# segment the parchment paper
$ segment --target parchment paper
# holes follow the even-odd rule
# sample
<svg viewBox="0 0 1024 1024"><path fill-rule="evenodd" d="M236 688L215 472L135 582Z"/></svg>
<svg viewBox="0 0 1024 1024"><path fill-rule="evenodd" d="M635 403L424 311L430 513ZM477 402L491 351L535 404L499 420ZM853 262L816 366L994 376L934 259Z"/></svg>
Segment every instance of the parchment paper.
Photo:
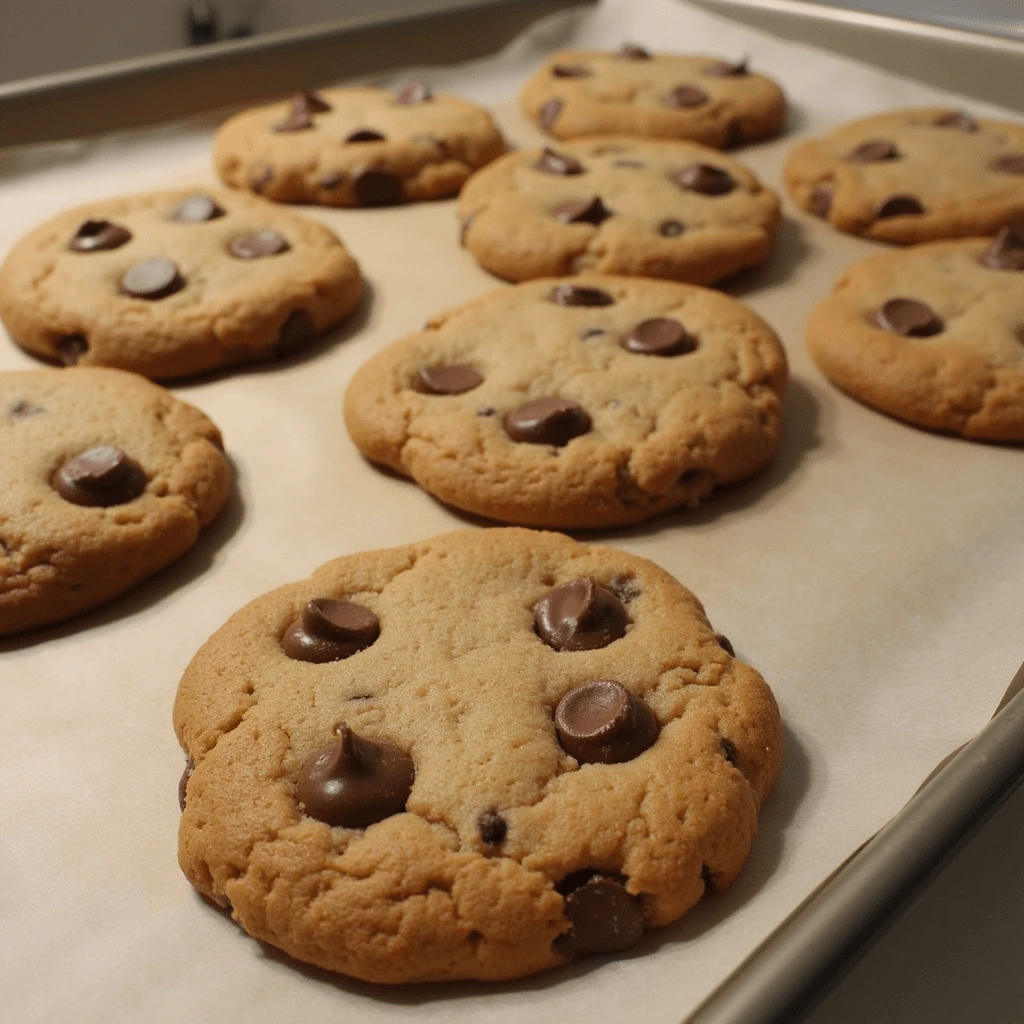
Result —
<svg viewBox="0 0 1024 1024"><path fill-rule="evenodd" d="M984 725L1020 661L1024 451L922 433L861 406L829 386L805 354L802 331L807 311L848 263L881 247L839 235L792 207L771 263L728 289L776 326L792 360L782 450L770 470L694 510L598 538L658 561L703 598L713 623L772 684L786 724L786 764L739 882L622 957L593 959L517 984L376 988L307 969L256 943L193 893L176 867L177 783L184 762L171 729L170 710L179 675L201 642L243 603L339 554L406 542L475 523L441 506L410 483L378 471L358 457L341 424L340 396L356 366L437 310L498 286L457 244L453 201L384 210L305 210L336 229L360 261L370 285L369 301L355 319L305 356L284 364L236 371L174 388L220 424L238 475L232 503L190 555L136 592L78 620L0 643L0 991L4 1018L13 1021L243 1021L254 1024L299 1020L513 1022L678 1021L718 984L817 884L903 805L935 764ZM671 0L607 0L596 10L554 16L492 60L428 74L435 86L495 105L511 143L539 142L510 99L544 53L566 44L616 46L625 39L657 48L741 57L784 82L794 107L786 137L738 154L776 188L784 155L798 140L848 118L891 107L937 102L989 114L984 106L741 27ZM1 155L0 249L65 206L107 195L191 182L210 183L210 121ZM38 365L3 340L0 369Z"/></svg>

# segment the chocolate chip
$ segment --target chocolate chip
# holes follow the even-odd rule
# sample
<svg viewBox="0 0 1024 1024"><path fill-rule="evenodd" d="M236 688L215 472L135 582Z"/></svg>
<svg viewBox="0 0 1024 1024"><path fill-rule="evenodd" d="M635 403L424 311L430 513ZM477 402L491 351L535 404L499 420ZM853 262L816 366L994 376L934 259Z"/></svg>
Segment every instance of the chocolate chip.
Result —
<svg viewBox="0 0 1024 1024"><path fill-rule="evenodd" d="M640 322L621 342L622 347L637 354L661 356L673 356L693 352L697 347L696 342L679 321L669 318L654 318Z"/></svg>
<svg viewBox="0 0 1024 1024"><path fill-rule="evenodd" d="M542 172L570 176L584 173L585 168L579 161L570 156L559 153L545 146L540 158L534 165L535 169Z"/></svg>
<svg viewBox="0 0 1024 1024"><path fill-rule="evenodd" d="M1024 153L1010 154L1000 157L993 161L988 165L990 169L999 173L1003 173L1017 175L1024 175Z"/></svg>
<svg viewBox="0 0 1024 1024"><path fill-rule="evenodd" d="M272 180L274 175L273 167L267 164L263 164L253 175L250 181L250 186L254 192L261 193Z"/></svg>
<svg viewBox="0 0 1024 1024"><path fill-rule="evenodd" d="M273 131L279 133L290 133L314 128L312 113L307 107L295 103L284 119L273 126Z"/></svg>
<svg viewBox="0 0 1024 1024"><path fill-rule="evenodd" d="M737 120L730 120L727 126L724 148L731 149L741 146L747 141L746 134L742 124Z"/></svg>
<svg viewBox="0 0 1024 1024"><path fill-rule="evenodd" d="M621 59L632 60L647 60L651 59L651 55L645 48L634 44L624 43L615 55Z"/></svg>
<svg viewBox="0 0 1024 1024"><path fill-rule="evenodd" d="M628 892L621 876L600 873L586 872L570 876L556 888L565 896L565 913L572 925L571 932L555 941L559 950L568 953L596 953L620 951L635 945L641 939L644 929L642 903L639 897Z"/></svg>
<svg viewBox="0 0 1024 1024"><path fill-rule="evenodd" d="M586 341L599 336L607 335L609 332L603 328L592 327L583 329L578 333L581 340Z"/></svg>
<svg viewBox="0 0 1024 1024"><path fill-rule="evenodd" d="M121 278L121 291L132 297L149 300L158 300L180 291L185 285L185 281L174 262L165 258L150 258L134 264Z"/></svg>
<svg viewBox="0 0 1024 1024"><path fill-rule="evenodd" d="M979 124L973 117L961 112L954 111L940 115L933 123L934 127L949 128L969 133L976 133L979 129Z"/></svg>
<svg viewBox="0 0 1024 1024"><path fill-rule="evenodd" d="M563 749L581 763L615 764L631 760L653 745L659 733L659 725L651 708L615 680L593 680L574 687L558 703L554 716L556 731Z"/></svg>
<svg viewBox="0 0 1024 1024"><path fill-rule="evenodd" d="M411 81L398 89L395 94L395 102L400 105L412 105L427 101L433 97L430 87L422 81Z"/></svg>
<svg viewBox="0 0 1024 1024"><path fill-rule="evenodd" d="M344 141L347 143L362 143L380 141L384 141L386 136L372 129L358 129L349 134Z"/></svg>
<svg viewBox="0 0 1024 1024"><path fill-rule="evenodd" d="M70 249L77 252L91 252L116 249L129 241L132 237L131 233L123 227L105 220L86 220L80 226L68 245Z"/></svg>
<svg viewBox="0 0 1024 1024"><path fill-rule="evenodd" d="M390 205L402 200L404 192L403 183L397 176L387 171L376 169L368 169L361 172L354 180L353 186L356 197L361 205L367 206Z"/></svg>
<svg viewBox="0 0 1024 1024"><path fill-rule="evenodd" d="M614 300L612 296L600 289L569 284L562 284L555 287L551 294L551 301L558 305L566 307L578 306L593 307L601 307L613 304Z"/></svg>
<svg viewBox="0 0 1024 1024"><path fill-rule="evenodd" d="M331 172L324 176L320 181L320 187L327 189L333 189L339 187L346 179L344 172Z"/></svg>
<svg viewBox="0 0 1024 1024"><path fill-rule="evenodd" d="M379 621L374 613L363 606L350 601L327 598L320 598L309 601L298 618L288 627L281 641L282 650L289 658L306 662L321 663L343 660L372 645L380 634Z"/></svg>
<svg viewBox="0 0 1024 1024"><path fill-rule="evenodd" d="M734 63L722 60L717 61L705 67L701 73L717 77L726 77L743 76L749 73L747 58L743 58L741 61Z"/></svg>
<svg viewBox="0 0 1024 1024"><path fill-rule="evenodd" d="M674 175L673 179L678 186L683 189L705 195L714 196L723 195L732 191L736 186L736 182L728 172L713 165L702 163L686 166Z"/></svg>
<svg viewBox="0 0 1024 1024"><path fill-rule="evenodd" d="M171 211L169 216L172 221L188 223L204 222L223 216L224 211L210 196L200 193L196 193L180 201Z"/></svg>
<svg viewBox="0 0 1024 1024"><path fill-rule="evenodd" d="M121 448L113 446L98 446L86 450L66 461L53 476L51 484L60 496L71 503L87 506L111 506L130 502L146 489L147 480L142 467Z"/></svg>
<svg viewBox="0 0 1024 1024"><path fill-rule="evenodd" d="M715 635L715 639L719 646L723 648L730 656L735 656L735 652L732 644L728 638L724 634L716 633Z"/></svg>
<svg viewBox="0 0 1024 1024"><path fill-rule="evenodd" d="M579 78L592 76L593 72L591 69L585 66L576 64L572 65L560 64L556 64L551 67L552 75L559 78Z"/></svg>
<svg viewBox="0 0 1024 1024"><path fill-rule="evenodd" d="M591 418L580 405L570 399L555 397L546 397L529 402L506 414L504 424L506 432L513 441L562 447L574 438L588 432L591 428Z"/></svg>
<svg viewBox="0 0 1024 1024"><path fill-rule="evenodd" d="M614 214L606 208L599 196L595 195L581 200L572 200L561 203L552 210L552 215L562 223L588 223L597 227Z"/></svg>
<svg viewBox="0 0 1024 1024"><path fill-rule="evenodd" d="M730 764L736 765L737 761L737 752L733 743L725 737L721 737L720 741L723 755Z"/></svg>
<svg viewBox="0 0 1024 1024"><path fill-rule="evenodd" d="M638 580L633 577L621 577L616 579L612 582L611 589L621 602L627 604L639 597L642 592L642 588Z"/></svg>
<svg viewBox="0 0 1024 1024"><path fill-rule="evenodd" d="M417 391L435 395L455 395L465 393L479 386L484 380L483 375L471 366L462 364L452 364L423 367L419 370Z"/></svg>
<svg viewBox="0 0 1024 1024"><path fill-rule="evenodd" d="M602 648L624 636L630 620L623 605L611 590L597 583L591 577L583 577L551 590L534 605L533 609L536 632L547 645L558 651L576 651Z"/></svg>
<svg viewBox="0 0 1024 1024"><path fill-rule="evenodd" d="M658 229L659 234L669 238L676 237L683 233L686 229L684 224L680 221L671 219L660 222Z"/></svg>
<svg viewBox="0 0 1024 1024"><path fill-rule="evenodd" d="M901 297L888 300L874 315L874 323L881 328L904 336L921 337L929 337L939 333L945 328L943 322L927 304L914 299Z"/></svg>
<svg viewBox="0 0 1024 1024"><path fill-rule="evenodd" d="M339 728L339 740L326 746L305 763L296 786L296 797L306 814L332 826L363 828L403 811L414 781L415 769L412 759L395 745L381 741L375 742L359 736L343 723Z"/></svg>
<svg viewBox="0 0 1024 1024"><path fill-rule="evenodd" d="M619 159L614 161L613 162L613 166L618 168L641 169L647 165L642 161L633 159Z"/></svg>
<svg viewBox="0 0 1024 1024"><path fill-rule="evenodd" d="M27 418L45 411L43 407L34 404L25 400L20 400L10 407L7 414L9 419L14 420Z"/></svg>
<svg viewBox="0 0 1024 1024"><path fill-rule="evenodd" d="M690 108L699 106L709 101L709 96L705 91L697 87L689 85L679 85L664 97L664 103L669 106L679 108Z"/></svg>
<svg viewBox="0 0 1024 1024"><path fill-rule="evenodd" d="M979 257L979 263L984 266L993 269L1020 271L1024 269L1024 236L1005 226L992 243Z"/></svg>
<svg viewBox="0 0 1024 1024"><path fill-rule="evenodd" d="M889 140L871 140L860 144L851 151L845 158L848 162L863 163L870 163L898 159L901 155L896 144Z"/></svg>
<svg viewBox="0 0 1024 1024"><path fill-rule="evenodd" d="M275 350L275 354L280 358L284 358L294 354L309 345L316 336L316 327L309 313L304 310L295 310L288 317L282 325Z"/></svg>
<svg viewBox="0 0 1024 1024"><path fill-rule="evenodd" d="M560 99L554 98L545 103L541 108L539 114L539 124L543 129L548 130L552 128L557 120L563 107L563 103Z"/></svg>
<svg viewBox="0 0 1024 1024"><path fill-rule="evenodd" d="M187 784L195 769L195 763L190 754L187 759L185 768L180 778L178 786L178 798L180 809L183 813L186 806L186 796Z"/></svg>
<svg viewBox="0 0 1024 1024"><path fill-rule="evenodd" d="M821 218L827 218L832 205L834 194L832 187L828 186L817 186L812 191L810 195L810 202L811 212Z"/></svg>
<svg viewBox="0 0 1024 1024"><path fill-rule="evenodd" d="M477 410L476 415L483 417L488 417L496 415L498 411L497 407L487 406Z"/></svg>
<svg viewBox="0 0 1024 1024"><path fill-rule="evenodd" d="M924 207L916 197L902 194L893 196L884 201L878 208L876 214L877 218L885 218L894 216L920 214L924 212Z"/></svg>
<svg viewBox="0 0 1024 1024"><path fill-rule="evenodd" d="M507 836L507 823L501 815L492 809L482 813L477 821L479 833L484 844L492 846L500 845Z"/></svg>
<svg viewBox="0 0 1024 1024"><path fill-rule="evenodd" d="M317 93L312 91L301 91L295 93L292 98L293 107L301 107L313 113L321 113L330 111L333 107Z"/></svg>
<svg viewBox="0 0 1024 1024"><path fill-rule="evenodd" d="M56 354L61 363L66 366L76 365L84 354L88 351L88 342L85 336L80 334L73 334L60 338L56 343Z"/></svg>
<svg viewBox="0 0 1024 1024"><path fill-rule="evenodd" d="M285 238L278 232L269 229L265 229L254 233L238 236L229 243L228 249L231 255L241 259L252 259L275 255L288 251L291 247Z"/></svg>

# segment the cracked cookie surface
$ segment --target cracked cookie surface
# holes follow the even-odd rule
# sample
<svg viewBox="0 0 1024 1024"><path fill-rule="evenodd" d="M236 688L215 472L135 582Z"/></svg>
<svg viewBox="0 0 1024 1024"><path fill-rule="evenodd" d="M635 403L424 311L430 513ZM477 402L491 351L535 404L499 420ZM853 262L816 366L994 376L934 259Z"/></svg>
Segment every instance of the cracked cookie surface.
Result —
<svg viewBox="0 0 1024 1024"><path fill-rule="evenodd" d="M327 227L257 198L226 190L199 187L112 198L68 210L35 229L17 243L0 269L0 315L14 340L33 355L67 365L110 366L133 371L155 379L178 378L234 364L291 355L349 315L359 303L363 288L359 265Z"/></svg>
<svg viewBox="0 0 1024 1024"><path fill-rule="evenodd" d="M225 907L251 935L319 966L379 983L513 978L556 966L585 951L621 949L685 913L707 889L723 890L740 871L756 831L757 813L779 773L782 728L772 694L758 672L732 657L728 641L713 632L697 598L652 562L611 548L581 545L561 535L513 529L460 531L409 546L348 556L323 565L308 579L268 593L234 615L199 651L181 681L175 705L175 729L190 762L184 780L178 860L193 886ZM317 764L354 737L413 765L397 806L377 808L368 826L331 825L324 820ZM288 656L282 640L314 603L322 610L332 602L358 606L380 623L377 639L341 660L314 664ZM569 621L565 594L581 585L604 602L583 650L544 638L540 606ZM641 711L642 726L620 719L611 760L578 739L601 715L601 700L582 710L572 697L597 690ZM352 780L334 759L335 797ZM381 774L367 761L363 783Z"/></svg>
<svg viewBox="0 0 1024 1024"><path fill-rule="evenodd" d="M546 527L600 527L635 523L677 507L696 505L716 487L751 476L771 459L779 444L782 394L786 379L786 357L775 332L747 308L720 293L686 284L587 274L565 280L539 280L489 293L432 319L425 330L392 344L361 367L345 392L345 422L362 454L414 479L424 489L453 506L503 522Z"/></svg>
<svg viewBox="0 0 1024 1024"><path fill-rule="evenodd" d="M768 258L781 222L779 198L739 162L695 143L650 141L618 137L561 143L551 148L510 153L471 178L460 195L463 243L486 270L513 281L566 273L593 272L662 278L709 285Z"/></svg>
<svg viewBox="0 0 1024 1024"><path fill-rule="evenodd" d="M224 505L230 486L230 471L216 426L198 410L137 375L114 370L79 368L1 373L0 378L0 610L0 636L66 619L110 600L164 567L187 551Z"/></svg>
<svg viewBox="0 0 1024 1024"><path fill-rule="evenodd" d="M820 367L837 386L867 404L916 425L982 440L1024 441L1024 238L1007 230L997 238L932 243L869 258L850 267L837 281L832 296L814 307L807 325L807 345Z"/></svg>

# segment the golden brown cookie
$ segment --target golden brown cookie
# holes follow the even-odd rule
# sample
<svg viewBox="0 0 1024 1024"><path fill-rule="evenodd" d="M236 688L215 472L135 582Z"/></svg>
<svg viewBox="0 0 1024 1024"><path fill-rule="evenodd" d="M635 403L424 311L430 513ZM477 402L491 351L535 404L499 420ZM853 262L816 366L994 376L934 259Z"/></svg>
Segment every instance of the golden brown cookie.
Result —
<svg viewBox="0 0 1024 1024"><path fill-rule="evenodd" d="M735 879L750 849L760 808L780 770L781 732L777 706L761 675L733 657L729 642L712 631L698 599L655 564L624 552L580 545L559 534L494 528L454 533L404 547L349 556L324 564L309 579L270 592L237 613L200 649L181 681L173 715L177 734L190 759L182 780L178 862L194 887L232 912L249 934L319 966L379 983L513 978L563 964L578 954L621 950L684 914L709 889L722 890Z"/></svg>
<svg viewBox="0 0 1024 1024"><path fill-rule="evenodd" d="M115 370L74 368L0 373L0 589L0 636L63 620L108 601L165 567L189 549L224 505L230 485L230 471L216 426L201 412L139 376Z"/></svg>
<svg viewBox="0 0 1024 1024"><path fill-rule="evenodd" d="M18 242L0 269L0 316L14 340L33 355L67 365L110 366L134 371L155 379L177 378L233 364L290 355L348 316L359 304L363 287L359 266L329 228L257 198L221 189L189 188L113 198L70 209L38 227Z"/></svg>
<svg viewBox="0 0 1024 1024"><path fill-rule="evenodd" d="M1005 229L998 238L933 243L869 258L849 268L836 283L833 295L814 308L807 326L808 348L826 375L843 390L871 406L916 425L982 440L1024 441L1024 237Z"/></svg>
<svg viewBox="0 0 1024 1024"><path fill-rule="evenodd" d="M870 117L838 127L823 138L804 143L791 152L785 168L785 183L792 196L803 208L823 218L840 230L886 242L908 244L955 237L993 235L1003 226L1024 223L1024 125L975 118L943 107L895 111Z"/></svg>
<svg viewBox="0 0 1024 1024"><path fill-rule="evenodd" d="M421 487L453 506L503 522L544 527L603 527L637 522L681 506L694 506L718 486L749 477L769 461L778 447L786 362L783 349L772 329L743 305L717 292L686 285L633 278L590 275L567 280L546 279L492 292L430 320L425 330L390 345L355 374L345 395L345 421L354 442L367 457L413 478Z"/></svg>
<svg viewBox="0 0 1024 1024"><path fill-rule="evenodd" d="M441 198L455 194L472 171L497 157L506 147L490 115L483 108L453 96L434 96L424 83L413 82L394 92L377 88L339 88L296 94L292 99L232 116L217 133L214 156L217 173L234 188L250 189L278 202L312 202L335 206L369 206Z"/></svg>
<svg viewBox="0 0 1024 1024"><path fill-rule="evenodd" d="M593 272L663 278L697 284L711 284L768 258L780 224L780 199L740 163L695 143L654 141L615 137L574 141L547 148L511 153L474 175L460 195L463 243L486 269L506 279L520 281L543 276Z"/></svg>

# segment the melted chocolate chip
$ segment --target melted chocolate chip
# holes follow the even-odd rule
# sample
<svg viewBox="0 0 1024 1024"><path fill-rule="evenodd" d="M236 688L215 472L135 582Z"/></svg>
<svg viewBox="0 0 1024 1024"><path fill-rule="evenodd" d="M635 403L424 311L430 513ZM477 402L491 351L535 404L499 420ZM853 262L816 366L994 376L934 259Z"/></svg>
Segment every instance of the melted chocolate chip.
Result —
<svg viewBox="0 0 1024 1024"><path fill-rule="evenodd" d="M615 764L631 760L654 744L660 730L656 717L648 705L615 680L594 680L576 686L561 699L555 710L554 719L557 734L563 749L581 763Z"/></svg>
<svg viewBox="0 0 1024 1024"><path fill-rule="evenodd" d="M432 99L432 92L429 86L421 81L412 81L405 84L395 92L395 103L399 105L414 105Z"/></svg>
<svg viewBox="0 0 1024 1024"><path fill-rule="evenodd" d="M874 315L874 322L878 327L904 336L921 337L929 337L939 333L945 328L943 322L927 304L911 298L899 298L889 299Z"/></svg>
<svg viewBox="0 0 1024 1024"><path fill-rule="evenodd" d="M683 189L705 195L714 196L723 195L732 191L736 186L736 182L728 172L713 165L702 163L686 166L674 175L673 179L678 186Z"/></svg>
<svg viewBox="0 0 1024 1024"><path fill-rule="evenodd" d="M569 176L581 174L585 169L581 162L570 156L561 154L545 146L540 158L534 165L535 169L542 172Z"/></svg>
<svg viewBox="0 0 1024 1024"><path fill-rule="evenodd" d="M994 160L988 165L991 170L1001 173L1016 175L1024 175L1024 153L1018 153L1005 155Z"/></svg>
<svg viewBox="0 0 1024 1024"><path fill-rule="evenodd" d="M663 102L668 106L679 108L690 108L702 105L708 102L710 97L705 91L697 87L689 85L679 85L666 95Z"/></svg>
<svg viewBox="0 0 1024 1024"><path fill-rule="evenodd" d="M1004 227L990 245L981 255L978 262L983 266L993 269L1019 271L1024 270L1024 236L1009 228Z"/></svg>
<svg viewBox="0 0 1024 1024"><path fill-rule="evenodd" d="M697 346L695 341L679 321L669 318L655 318L640 322L621 342L622 347L636 354L662 356L672 356L694 352Z"/></svg>
<svg viewBox="0 0 1024 1024"><path fill-rule="evenodd" d="M705 67L702 72L703 74L710 75L714 77L727 77L744 76L749 74L748 63L748 59L744 57L741 61L734 63L722 60L717 61Z"/></svg>
<svg viewBox="0 0 1024 1024"><path fill-rule="evenodd" d="M539 112L539 123L542 128L546 130L551 129L557 120L563 107L563 103L560 99L554 98L545 103L541 108Z"/></svg>
<svg viewBox="0 0 1024 1024"><path fill-rule="evenodd" d="M279 233L273 230L266 229L257 232L236 237L229 243L228 250L233 256L242 259L253 259L275 255L288 251L291 247L285 238Z"/></svg>
<svg viewBox="0 0 1024 1024"><path fill-rule="evenodd" d="M651 59L651 54L643 47L634 44L624 43L617 52L616 56L621 59L630 60L647 60Z"/></svg>
<svg viewBox="0 0 1024 1024"><path fill-rule="evenodd" d="M69 243L69 250L85 253L115 249L127 243L132 237L131 233L123 227L105 220L86 220L79 227L76 233Z"/></svg>
<svg viewBox="0 0 1024 1024"><path fill-rule="evenodd" d="M817 216L821 218L827 218L831 208L834 196L832 187L823 185L815 187L810 194L810 203L811 211Z"/></svg>
<svg viewBox="0 0 1024 1024"><path fill-rule="evenodd" d="M362 143L380 141L384 141L386 136L372 129L359 129L350 133L345 139L345 143Z"/></svg>
<svg viewBox="0 0 1024 1024"><path fill-rule="evenodd" d="M571 931L556 941L558 950L567 953L596 953L620 951L635 945L641 939L644 929L642 903L639 897L629 893L621 876L599 873L578 873L564 880L557 888L565 898L565 913L572 925Z"/></svg>
<svg viewBox="0 0 1024 1024"><path fill-rule="evenodd" d="M715 635L715 639L719 646L723 648L730 656L735 656L735 652L732 644L728 638L724 634L716 633Z"/></svg>
<svg viewBox="0 0 1024 1024"><path fill-rule="evenodd" d="M533 609L536 632L547 645L558 651L576 651L602 648L624 636L630 620L623 605L611 590L597 583L591 577L584 577L551 590L534 605Z"/></svg>
<svg viewBox="0 0 1024 1024"><path fill-rule="evenodd" d="M274 352L280 359L293 355L310 344L316 336L316 327L309 313L304 310L294 310L283 323Z"/></svg>
<svg viewBox="0 0 1024 1024"><path fill-rule="evenodd" d="M845 158L848 162L861 163L870 163L898 159L901 155L896 144L890 140L871 140L860 144L851 151Z"/></svg>
<svg viewBox="0 0 1024 1024"><path fill-rule="evenodd" d="M894 216L919 214L924 213L924 207L916 197L902 194L893 196L884 201L877 209L876 216L881 219Z"/></svg>
<svg viewBox="0 0 1024 1024"><path fill-rule="evenodd" d="M118 446L98 446L86 450L66 461L55 473L51 482L53 487L62 498L77 505L107 507L127 503L141 494L146 488L147 480L142 467Z"/></svg>
<svg viewBox="0 0 1024 1024"><path fill-rule="evenodd" d="M551 294L551 301L558 305L568 307L576 306L595 307L601 307L613 304L614 300L612 296L600 289L569 284L561 284L556 287Z"/></svg>
<svg viewBox="0 0 1024 1024"><path fill-rule="evenodd" d="M254 192L261 193L273 179L274 173L272 166L264 163L253 175L250 181L250 186Z"/></svg>
<svg viewBox="0 0 1024 1024"><path fill-rule="evenodd" d="M368 206L390 205L401 201L404 194L403 182L397 176L387 171L376 169L368 169L361 172L354 180L353 186L356 197L361 205Z"/></svg>
<svg viewBox="0 0 1024 1024"><path fill-rule="evenodd" d="M582 200L572 200L561 203L552 210L552 215L562 223L586 223L597 226L614 214L606 208L599 196L595 195Z"/></svg>
<svg viewBox="0 0 1024 1024"><path fill-rule="evenodd" d="M88 342L85 336L80 334L72 334L58 340L55 347L57 357L64 366L71 366L76 365L84 354L88 351Z"/></svg>
<svg viewBox="0 0 1024 1024"><path fill-rule="evenodd" d="M190 754L186 762L185 768L180 778L178 786L178 799L181 812L184 812L186 806L187 790L187 784L195 769L195 763Z"/></svg>
<svg viewBox="0 0 1024 1024"><path fill-rule="evenodd" d="M551 72L554 77L561 78L579 78L592 76L593 72L590 68L582 65L574 64L570 65L566 64L556 64L551 66Z"/></svg>
<svg viewBox="0 0 1024 1024"><path fill-rule="evenodd" d="M507 836L507 822L500 814L493 810L489 810L481 813L477 823L479 833L484 844L491 846L500 845Z"/></svg>
<svg viewBox="0 0 1024 1024"><path fill-rule="evenodd" d="M591 418L578 403L569 399L557 397L546 397L529 402L506 414L504 424L506 432L513 441L562 447L574 438L586 433L591 429Z"/></svg>
<svg viewBox="0 0 1024 1024"><path fill-rule="evenodd" d="M121 278L121 291L131 297L155 301L180 291L186 283L174 262L165 258L150 258L134 264Z"/></svg>
<svg viewBox="0 0 1024 1024"><path fill-rule="evenodd" d="M332 826L363 828L403 811L414 781L415 769L412 759L395 745L381 741L375 742L359 736L343 723L339 728L339 740L326 746L305 763L296 786L296 797L306 814Z"/></svg>
<svg viewBox="0 0 1024 1024"><path fill-rule="evenodd" d="M329 598L318 598L308 602L301 614L288 628L281 641L282 650L289 658L306 662L321 663L343 660L372 645L380 634L379 621L373 612L361 605L348 601Z"/></svg>
<svg viewBox="0 0 1024 1024"><path fill-rule="evenodd" d="M721 737L720 741L723 755L730 764L736 765L737 761L737 752L733 743L725 737Z"/></svg>
<svg viewBox="0 0 1024 1024"><path fill-rule="evenodd" d="M441 395L455 395L465 393L479 386L484 380L484 376L471 366L462 364L452 364L423 367L418 371L418 390L428 394Z"/></svg>
<svg viewBox="0 0 1024 1024"><path fill-rule="evenodd" d="M670 238L679 236L686 230L685 225L681 221L670 219L660 222L658 229L659 234L665 237Z"/></svg>
<svg viewBox="0 0 1024 1024"><path fill-rule="evenodd" d="M940 115L933 123L934 127L949 128L969 133L976 133L979 129L979 124L974 118L962 112L955 111Z"/></svg>
<svg viewBox="0 0 1024 1024"><path fill-rule="evenodd" d="M172 221L184 223L193 223L209 221L223 216L224 211L210 196L200 193L196 193L180 201L171 211L169 217Z"/></svg>

